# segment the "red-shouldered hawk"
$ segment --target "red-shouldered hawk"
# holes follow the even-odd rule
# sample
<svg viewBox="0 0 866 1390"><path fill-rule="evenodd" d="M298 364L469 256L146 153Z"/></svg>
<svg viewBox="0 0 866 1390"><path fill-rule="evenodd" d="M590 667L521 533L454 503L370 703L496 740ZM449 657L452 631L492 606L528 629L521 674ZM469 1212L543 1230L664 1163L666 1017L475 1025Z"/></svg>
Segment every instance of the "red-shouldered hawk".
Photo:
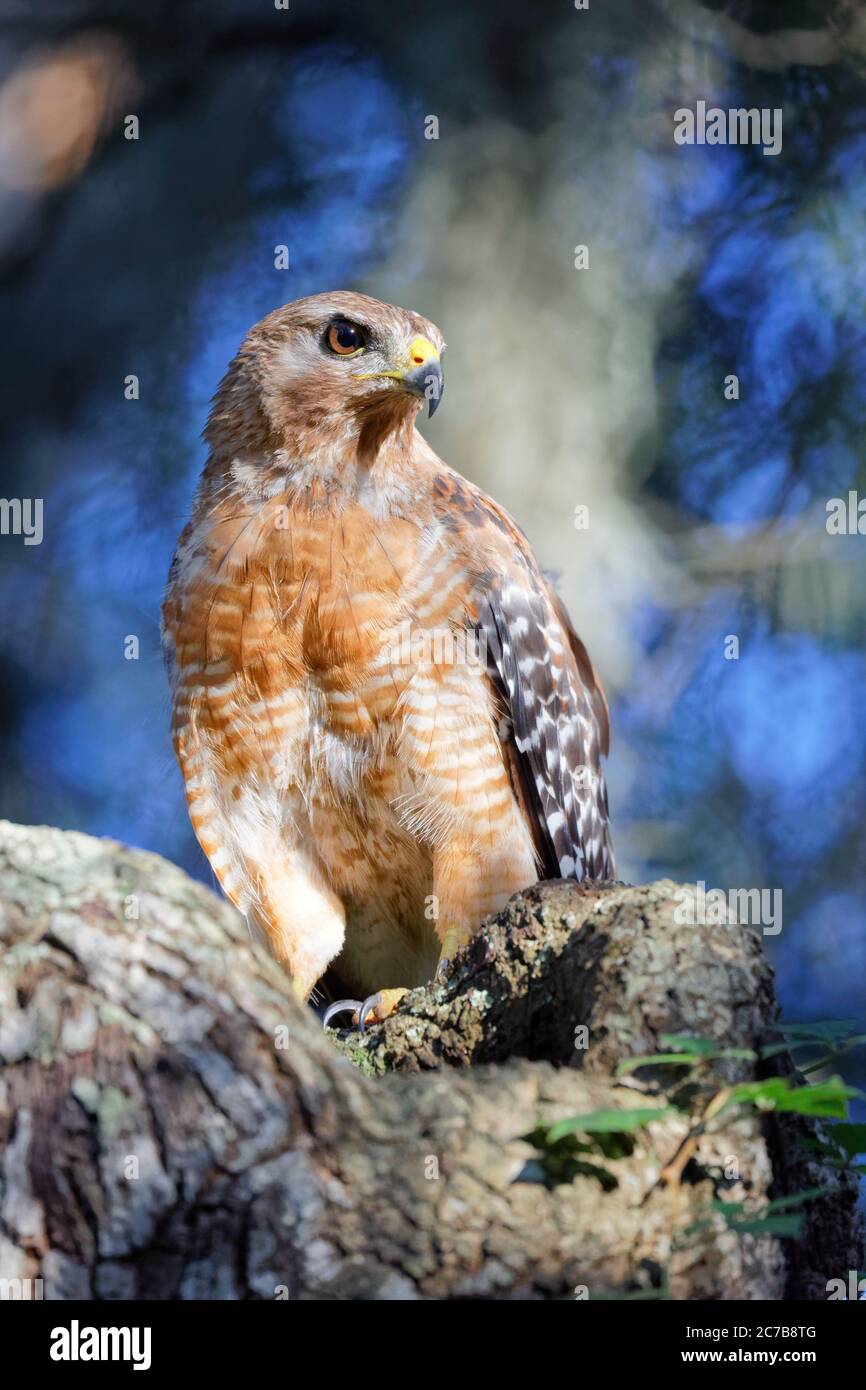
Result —
<svg viewBox="0 0 866 1390"><path fill-rule="evenodd" d="M385 1017L404 988L426 982L512 894L542 877L614 877L601 756L608 751L608 707L592 664L522 532L496 503L438 459L414 426L425 397L433 413L442 391L442 334L420 315L354 293L334 292L299 300L271 313L248 334L217 392L205 434L211 452L171 569L164 609L165 646L173 687L173 732L194 830L229 899L262 928L304 1000L331 965L343 986L358 996L359 1019Z"/></svg>

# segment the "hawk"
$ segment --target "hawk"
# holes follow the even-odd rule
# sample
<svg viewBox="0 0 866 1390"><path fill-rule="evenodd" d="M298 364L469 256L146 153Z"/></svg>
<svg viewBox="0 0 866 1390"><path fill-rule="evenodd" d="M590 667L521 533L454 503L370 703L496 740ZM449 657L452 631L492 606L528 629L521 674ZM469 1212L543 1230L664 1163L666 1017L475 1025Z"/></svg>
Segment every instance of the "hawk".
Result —
<svg viewBox="0 0 866 1390"><path fill-rule="evenodd" d="M386 1017L406 988L429 981L511 895L543 877L609 879L615 876L602 758L609 746L608 709L594 666L524 535L498 504L440 460L415 427L425 400L432 415L442 395L442 334L420 314L341 290L300 299L269 314L249 332L218 388L205 432L209 456L170 570L163 612L164 642L172 687L173 737L195 834L227 896L265 935L305 1001L326 972L357 998L337 1002L327 1015L351 1006L360 1024Z"/></svg>

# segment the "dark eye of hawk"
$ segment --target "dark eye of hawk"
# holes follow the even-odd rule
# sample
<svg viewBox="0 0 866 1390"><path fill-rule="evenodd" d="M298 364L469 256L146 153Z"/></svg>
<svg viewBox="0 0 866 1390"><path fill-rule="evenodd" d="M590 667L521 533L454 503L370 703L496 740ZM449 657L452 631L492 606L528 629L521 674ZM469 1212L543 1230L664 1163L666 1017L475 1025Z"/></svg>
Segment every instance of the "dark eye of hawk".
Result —
<svg viewBox="0 0 866 1390"><path fill-rule="evenodd" d="M363 330L356 325L346 320L335 320L330 325L326 333L325 340L328 348L338 356L349 356L360 352L365 346L365 336Z"/></svg>

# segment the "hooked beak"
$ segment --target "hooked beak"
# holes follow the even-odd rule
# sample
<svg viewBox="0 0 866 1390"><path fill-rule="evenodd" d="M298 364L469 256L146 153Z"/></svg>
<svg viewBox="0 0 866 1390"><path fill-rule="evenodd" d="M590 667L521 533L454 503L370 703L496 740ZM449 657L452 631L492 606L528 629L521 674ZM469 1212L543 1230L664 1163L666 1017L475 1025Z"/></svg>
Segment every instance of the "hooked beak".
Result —
<svg viewBox="0 0 866 1390"><path fill-rule="evenodd" d="M407 360L399 369L370 373L357 373L359 379L391 378L397 381L404 390L413 395L424 398L428 401L428 417L432 417L438 406L444 390L444 380L439 351L428 338L418 335L410 342Z"/></svg>
<svg viewBox="0 0 866 1390"><path fill-rule="evenodd" d="M425 398L428 402L428 418L432 416L438 407L444 390L444 379L440 360L437 353L436 356L414 366L401 377L402 386L411 393Z"/></svg>

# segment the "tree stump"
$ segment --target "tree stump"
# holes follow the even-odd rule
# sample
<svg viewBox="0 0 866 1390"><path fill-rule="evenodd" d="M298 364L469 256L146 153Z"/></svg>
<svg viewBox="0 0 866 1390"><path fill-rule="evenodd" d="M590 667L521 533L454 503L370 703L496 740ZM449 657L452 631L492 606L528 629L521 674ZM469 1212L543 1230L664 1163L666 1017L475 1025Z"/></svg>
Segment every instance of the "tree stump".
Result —
<svg viewBox="0 0 866 1390"><path fill-rule="evenodd" d="M691 1157L676 1182L661 1177L689 1133L689 1119L657 1093L654 1068L618 1079L622 1059L656 1053L668 1032L717 1039L725 1048L755 1048L777 1018L772 975L759 938L750 928L677 926L673 914L676 885L582 887L569 881L540 884L511 900L458 959L446 983L411 993L393 1018L362 1036L325 1034L314 1012L296 1003L281 968L250 940L245 923L227 903L159 857L73 832L0 825L0 1279L42 1279L44 1297L55 1299L556 1299L654 1293L679 1299L826 1297L826 1281L864 1263L854 1180L798 1142L814 1122L737 1110L692 1140ZM759 1213L769 1199L818 1185L833 1189L810 1203L801 1240L734 1233L711 1203L721 1196ZM575 1116L638 1107L660 1112L628 1137L563 1148L543 1138L552 1123ZM719 1084L755 1077L755 1063L736 1058L718 1063Z"/></svg>

